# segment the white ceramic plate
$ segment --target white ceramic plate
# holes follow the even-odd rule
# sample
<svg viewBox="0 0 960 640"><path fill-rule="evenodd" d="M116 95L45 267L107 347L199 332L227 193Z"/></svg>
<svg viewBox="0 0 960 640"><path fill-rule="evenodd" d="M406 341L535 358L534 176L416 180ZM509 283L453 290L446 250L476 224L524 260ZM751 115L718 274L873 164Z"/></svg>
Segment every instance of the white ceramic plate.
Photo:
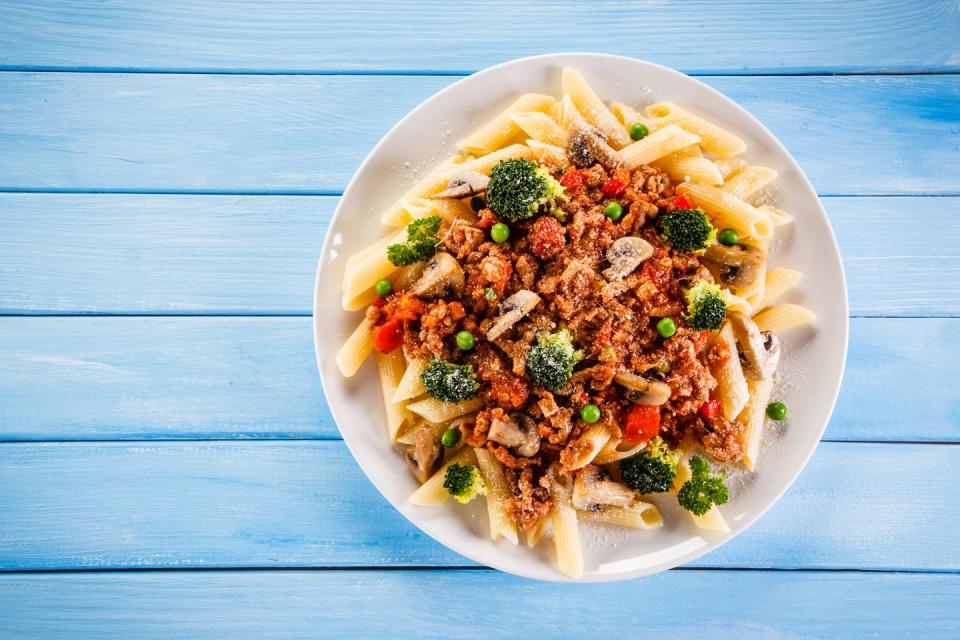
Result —
<svg viewBox="0 0 960 640"><path fill-rule="evenodd" d="M536 579L569 580L555 568L553 544L546 539L534 550L487 538L486 512L480 500L462 507L452 501L440 508L413 507L407 499L417 486L401 458L388 443L378 380L372 357L352 379L344 379L336 368L335 353L363 315L340 310L341 285L346 258L387 233L378 221L380 212L410 187L422 172L455 152L454 142L491 118L522 92L542 92L560 97L560 69L568 65L580 69L601 98L639 105L666 99L685 106L734 131L748 140L747 160L777 169L780 173L772 193L774 204L795 215L796 224L778 231L770 262L803 271L805 277L786 299L808 306L818 317L816 328L795 329L782 335L786 355L781 365L782 380L774 394L790 406L789 421L767 427L765 448L755 473L732 476L730 502L721 509L733 530L728 534L698 531L669 495L660 502L666 525L653 531L638 531L586 524L581 527L586 569L581 581L610 581L645 575L689 562L739 534L774 504L798 475L815 448L828 421L839 390L847 348L848 316L846 289L838 248L827 217L811 185L789 153L760 122L725 96L694 79L649 62L608 55L571 53L525 58L492 67L452 84L424 102L399 122L370 153L351 180L333 218L322 251L316 280L314 318L316 354L327 400L347 446L373 484L404 516L433 538L470 559L504 571Z"/></svg>

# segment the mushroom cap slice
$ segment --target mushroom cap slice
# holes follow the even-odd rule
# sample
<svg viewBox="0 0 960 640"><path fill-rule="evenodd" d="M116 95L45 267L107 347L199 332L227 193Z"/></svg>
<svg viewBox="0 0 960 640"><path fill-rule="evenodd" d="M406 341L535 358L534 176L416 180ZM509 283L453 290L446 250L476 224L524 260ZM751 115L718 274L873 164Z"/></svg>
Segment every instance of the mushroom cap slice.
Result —
<svg viewBox="0 0 960 640"><path fill-rule="evenodd" d="M452 293L462 293L465 287L465 276L462 268L453 256L444 252L439 252L429 259L421 276L410 288L411 293L420 297L434 297Z"/></svg>
<svg viewBox="0 0 960 640"><path fill-rule="evenodd" d="M610 281L619 281L631 273L644 261L650 258L654 252L653 246L641 237L627 236L614 241L606 251L606 256L611 266L603 271L604 277Z"/></svg>
<svg viewBox="0 0 960 640"><path fill-rule="evenodd" d="M656 405L663 405L671 398L671 389L669 385L661 381L649 380L634 373L622 372L614 375L614 381L621 385L627 390L626 395L628 399L637 404Z"/></svg>
<svg viewBox="0 0 960 640"><path fill-rule="evenodd" d="M439 469L442 459L440 446L435 437L432 429L426 425L418 428L414 436L414 444L408 446L404 453L404 459L413 476L422 484Z"/></svg>
<svg viewBox="0 0 960 640"><path fill-rule="evenodd" d="M762 268L766 260L766 254L759 248L743 245L726 246L716 243L709 246L704 254L703 259L708 262L717 266L717 275L720 282L725 286L738 288L750 286L755 282L762 272Z"/></svg>
<svg viewBox="0 0 960 640"><path fill-rule="evenodd" d="M540 443L540 438L533 420L526 416L514 416L507 420L493 419L487 434L488 439L513 449L520 457L531 457L539 451Z"/></svg>
<svg viewBox="0 0 960 640"><path fill-rule="evenodd" d="M501 313L492 326L488 329L486 336L489 341L495 340L535 308L541 299L536 293L524 289L516 292L507 298L501 306Z"/></svg>
<svg viewBox="0 0 960 640"><path fill-rule="evenodd" d="M457 199L475 195L486 190L490 180L490 176L474 171L465 171L452 176L446 185L445 189L431 196L434 199Z"/></svg>
<svg viewBox="0 0 960 640"><path fill-rule="evenodd" d="M608 143L601 132L581 118L576 118L570 127L566 145L566 153L572 164L579 168L588 168L598 163L607 168L616 168L620 163L620 156Z"/></svg>
<svg viewBox="0 0 960 640"><path fill-rule="evenodd" d="M758 327L753 320L740 314L730 314L730 319L740 350L744 357L745 365L744 370L747 376L755 380L765 379L773 375L779 362L781 351L781 344L776 335L771 332L760 332Z"/></svg>
<svg viewBox="0 0 960 640"><path fill-rule="evenodd" d="M605 507L627 507L634 503L637 498L637 493L625 485L610 480L607 474L600 467L593 465L587 465L578 472L573 486L572 500L574 507L582 511L598 511Z"/></svg>

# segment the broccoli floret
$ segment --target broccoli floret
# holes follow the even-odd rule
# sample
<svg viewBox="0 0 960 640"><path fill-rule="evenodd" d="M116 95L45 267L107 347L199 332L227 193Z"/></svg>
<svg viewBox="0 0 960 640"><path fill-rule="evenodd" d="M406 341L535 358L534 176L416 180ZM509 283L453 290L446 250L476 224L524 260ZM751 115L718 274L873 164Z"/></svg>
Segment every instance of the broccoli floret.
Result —
<svg viewBox="0 0 960 640"><path fill-rule="evenodd" d="M703 515L714 505L722 505L728 501L728 490L720 475L711 474L709 464L701 456L694 456L690 461L690 467L692 476L680 489L677 496L680 506L696 515Z"/></svg>
<svg viewBox="0 0 960 640"><path fill-rule="evenodd" d="M542 334L538 337L537 344L532 347L526 356L526 366L529 376L533 382L551 391L555 391L561 388L571 377L574 364L583 358L583 351L574 349L569 331L563 330L552 334Z"/></svg>
<svg viewBox="0 0 960 640"><path fill-rule="evenodd" d="M461 465L456 462L447 467L443 486L454 499L461 503L465 504L477 496L486 495L487 489L476 466L472 465Z"/></svg>
<svg viewBox="0 0 960 640"><path fill-rule="evenodd" d="M493 167L487 189L487 204L497 215L512 221L526 219L535 215L543 207L553 214L563 218L557 206L568 200L561 184L551 176L549 170L530 161L522 159L512 159L499 162Z"/></svg>
<svg viewBox="0 0 960 640"><path fill-rule="evenodd" d="M688 303L686 319L691 326L699 330L715 330L720 328L725 317L726 305L719 286L700 280L684 294Z"/></svg>
<svg viewBox="0 0 960 640"><path fill-rule="evenodd" d="M397 267L406 266L418 261L432 257L436 252L440 242L437 236L442 222L440 216L430 216L412 221L407 228L407 239L405 243L392 244L387 247L387 259Z"/></svg>
<svg viewBox="0 0 960 640"><path fill-rule="evenodd" d="M702 209L686 208L677 208L664 214L661 219L661 227L662 237L677 251L683 253L702 253L715 240L717 232Z"/></svg>
<svg viewBox="0 0 960 640"><path fill-rule="evenodd" d="M628 486L645 494L663 492L668 491L676 476L680 453L674 451L658 436L650 441L647 449L621 461L620 466L621 475L624 483Z"/></svg>
<svg viewBox="0 0 960 640"><path fill-rule="evenodd" d="M473 367L469 365L457 365L439 358L433 358L420 376L428 393L438 400L449 402L457 402L474 397L479 389L479 385L474 376Z"/></svg>

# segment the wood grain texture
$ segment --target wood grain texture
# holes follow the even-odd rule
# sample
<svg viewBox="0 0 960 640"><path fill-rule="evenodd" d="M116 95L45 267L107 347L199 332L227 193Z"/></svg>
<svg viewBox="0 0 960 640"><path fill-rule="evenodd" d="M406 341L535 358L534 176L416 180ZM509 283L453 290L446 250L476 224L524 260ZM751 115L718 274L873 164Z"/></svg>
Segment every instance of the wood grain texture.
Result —
<svg viewBox="0 0 960 640"><path fill-rule="evenodd" d="M310 315L317 257L337 198L325 196L221 196L50 194L0 194L0 313L25 314L117 313L124 314L257 314ZM960 316L960 197L837 198L823 199L841 246L848 282L851 314L891 316Z"/></svg>
<svg viewBox="0 0 960 640"><path fill-rule="evenodd" d="M140 74L10 73L0 74L0 190L29 190L324 194L341 191L365 154L399 118L427 97L456 79L439 77L251 76ZM955 162L960 133L960 76L937 76L738 78L704 78L709 83L747 108L774 132L799 161L820 193L838 195L865 194L960 193L960 169Z"/></svg>
<svg viewBox="0 0 960 640"><path fill-rule="evenodd" d="M123 318L6 317L0 321L0 440L226 438L340 438L321 391L313 355L311 321L306 318ZM960 342L960 319L854 319L852 323L846 375L835 413L825 437L833 440L924 441L960 441L960 393L945 372L951 370Z"/></svg>
<svg viewBox="0 0 960 640"><path fill-rule="evenodd" d="M3 444L0 449L0 570L122 568L397 566L465 565L470 563L424 536L389 505L365 479L342 442L190 443L117 443ZM960 571L960 551L953 535L960 523L960 507L954 499L960 447L929 445L878 445L823 442L795 486L757 524L730 543L692 563L699 567L804 568Z"/></svg>
<svg viewBox="0 0 960 640"><path fill-rule="evenodd" d="M568 585L535 582L487 571L383 572L307 571L219 572L214 571L0 576L0 639L69 637L79 640L125 640L136 637L164 640L223 638L259 640L263 638L436 638L483 639L515 637L514 629L536 629L537 639L570 638L572 630L588 630L596 637L619 637L639 624L636 611L657 612L642 616L643 637L678 640L691 638L773 640L786 638L879 639L936 639L952 637L956 630L955 604L960 595L960 576L866 573L671 571L624 584ZM423 615L424 602L476 602L465 615Z"/></svg>
<svg viewBox="0 0 960 640"><path fill-rule="evenodd" d="M455 12L443 0L430 0L413 4L397 1L261 2L225 0L197 4L182 0L153 4L124 1L41 2L22 0L5 3L0 29L0 60L6 68L143 69L258 71L375 70L472 70L513 58L558 50L607 52L643 57L688 71L789 73L879 70L958 70L960 56L955 35L960 26L960 12L953 2L892 3L876 0L824 3L808 1L759 4L744 0L718 3L707 0L679 3L592 3L587 11L581 2L519 3L504 0L459 2ZM530 25L537 25L536 38L531 37Z"/></svg>

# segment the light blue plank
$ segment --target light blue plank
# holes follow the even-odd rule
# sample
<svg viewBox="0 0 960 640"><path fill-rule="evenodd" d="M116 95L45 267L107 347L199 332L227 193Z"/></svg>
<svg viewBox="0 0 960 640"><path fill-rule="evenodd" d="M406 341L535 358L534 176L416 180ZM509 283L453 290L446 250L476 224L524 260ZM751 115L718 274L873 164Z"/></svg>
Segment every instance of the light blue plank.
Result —
<svg viewBox="0 0 960 640"><path fill-rule="evenodd" d="M117 74L0 73L0 190L171 191L250 193L326 193L341 190L369 149L405 112L455 79L431 77L241 76ZM822 194L960 193L960 169L955 161L960 135L960 76L887 76L879 77L708 78L708 82L745 106L782 138Z"/></svg>
<svg viewBox="0 0 960 640"><path fill-rule="evenodd" d="M780 640L785 638L880 639L941 639L955 636L960 577L953 575L696 571L673 571L626 583L599 585L561 585L521 580L498 572L456 571L370 571L294 572L259 571L255 572L171 572L0 576L0 638L123 640L135 637L165 640L222 638L261 640L265 638L432 638L485 639L516 636L521 630L544 639L576 637L588 630L593 637L632 638L642 628L643 637L673 640L701 637L719 640ZM454 607L442 613L423 609L439 602Z"/></svg>
<svg viewBox="0 0 960 640"><path fill-rule="evenodd" d="M309 318L0 318L0 440L210 438L339 438L338 433L323 399L313 357L312 337ZM891 441L960 441L960 393L949 376L960 342L960 319L854 319L851 324L851 339L846 376L834 418L825 434L828 439Z"/></svg>
<svg viewBox="0 0 960 640"><path fill-rule="evenodd" d="M381 498L367 481L341 442L190 443L120 443L2 444L0 452L0 570L124 568L391 566L426 566L471 564L420 533ZM803 568L960 571L960 552L954 532L960 524L960 506L954 498L960 458L960 447L939 445L881 445L822 443L796 485L767 515L733 542L693 563L697 567Z"/></svg>
<svg viewBox="0 0 960 640"><path fill-rule="evenodd" d="M0 194L0 313L247 314L310 314L316 261L337 198L325 196L216 196L45 194ZM960 316L960 197L834 198L823 199L840 241L847 273L851 315L912 316Z"/></svg>
<svg viewBox="0 0 960 640"><path fill-rule="evenodd" d="M912 3L892 3L876 0L823 3L808 1L758 4L744 0L719 3L706 0L678 3L585 3L560 0L547 3L492 2L392 1L263 2L228 0L194 3L183 0L162 3L22 0L6 3L0 26L0 61L6 67L267 71L360 70L472 70L511 58L555 51L597 51L644 57L689 71L786 73L879 70L957 70L960 66L956 36L960 23L957 5L946 0Z"/></svg>

